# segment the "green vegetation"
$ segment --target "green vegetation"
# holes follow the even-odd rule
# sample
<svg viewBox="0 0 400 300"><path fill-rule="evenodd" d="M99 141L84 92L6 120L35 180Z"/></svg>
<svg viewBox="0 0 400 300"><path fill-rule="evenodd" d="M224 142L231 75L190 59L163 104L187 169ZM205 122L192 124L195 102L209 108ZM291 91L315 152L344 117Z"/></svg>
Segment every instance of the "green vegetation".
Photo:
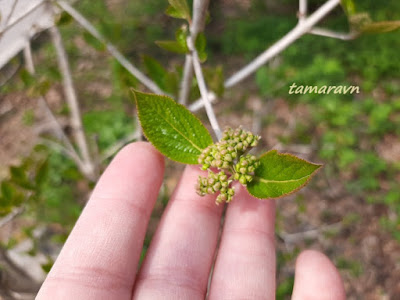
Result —
<svg viewBox="0 0 400 300"><path fill-rule="evenodd" d="M311 117L298 119L292 133L278 138L284 145L303 144L315 146L318 158L325 163L324 175L338 179L345 187L345 192L363 205L384 208L379 216L380 226L400 242L400 189L398 185L400 163L390 147L400 144L400 46L399 31L382 34L364 35L350 42L310 35L302 37L266 66L259 69L253 78L254 83L249 80L220 101L222 106L227 102L226 111L242 110L248 95L260 94L264 105L271 99L285 99L292 109L299 105L306 109ZM103 45L88 34L66 14L62 14L58 22L71 63L83 114L83 123L93 151L104 151L133 132L135 128L129 94L129 87L141 88L140 84L117 62L108 55ZM155 41L165 40L172 41L175 50L186 52L185 34L181 20L165 17L164 12L168 6L167 1L127 1L124 5L84 0L76 3L75 7L92 22L98 30L164 90L174 96L178 95L184 55L169 53L156 46ZM18 164L9 167L8 176L1 182L0 215L4 216L22 205L25 209L23 216L37 224L59 224L60 228L53 239L60 243L64 241L80 213L93 184L84 178L70 159L51 148L39 146ZM203 59L209 58L204 67L204 75L209 87L220 97L223 93L224 74L230 74L259 54L289 31L296 23L297 0L280 1L280 8L266 7L267 1L253 0L248 10L230 6L231 13L227 13L220 0L213 3L205 38L201 34L195 44ZM37 76L34 78L23 68L11 82L1 87L4 94L24 91L31 98L46 94L51 88L60 89L61 76L56 66L55 50L44 33L33 44L35 58L41 62L36 65ZM400 19L400 2L396 0L382 2L367 0L356 3L360 10L367 10L375 21ZM360 94L288 94L292 83L311 86L360 86ZM339 8L323 21L322 27L344 32L350 28L345 15ZM363 263L341 257L336 260L339 267L357 278L363 275ZM287 299L293 287L293 275L280 279L277 289L277 299ZM292 263L298 251L278 252L278 274L283 273L283 266ZM364 217L349 211L342 221L345 226L356 226ZM23 116L23 127L33 126L37 120L33 110L27 110ZM299 213L307 213L307 200L300 193L295 200ZM276 120L272 111L263 116L262 124L269 126ZM197 82L193 79L190 95L191 100L199 98ZM319 6L323 1L309 1L310 11ZM146 238L142 256L143 258L151 239L150 233ZM55 110L58 115L64 115L68 112L65 106ZM4 246L11 247L18 242L13 236ZM161 206L165 207L168 197L167 193L163 193ZM30 224L24 232L24 236L31 236ZM52 265L50 261L42 267L47 271ZM156 219L162 214L158 211L152 216ZM177 14L169 8L169 15ZM98 84L89 88L90 82ZM278 213L278 228L281 226Z"/></svg>

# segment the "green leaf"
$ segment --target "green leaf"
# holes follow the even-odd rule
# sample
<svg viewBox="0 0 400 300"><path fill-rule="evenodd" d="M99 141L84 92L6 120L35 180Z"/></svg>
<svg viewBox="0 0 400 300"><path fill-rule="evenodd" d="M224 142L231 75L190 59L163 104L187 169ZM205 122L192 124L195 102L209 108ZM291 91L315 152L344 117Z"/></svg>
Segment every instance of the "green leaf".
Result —
<svg viewBox="0 0 400 300"><path fill-rule="evenodd" d="M188 34L187 25L186 27L185 25L179 28L178 28L175 34L176 39L177 43L179 43L183 49L186 49L187 53L189 50L187 44L187 40Z"/></svg>
<svg viewBox="0 0 400 300"><path fill-rule="evenodd" d="M165 79L168 73L162 66L158 61L151 57L144 54L143 59L144 65L148 74L157 84L161 89L165 90Z"/></svg>
<svg viewBox="0 0 400 300"><path fill-rule="evenodd" d="M20 187L25 188L23 189L33 190L36 188L35 187L29 180L23 167L23 166L16 167L12 166L10 169L11 178L12 182Z"/></svg>
<svg viewBox="0 0 400 300"><path fill-rule="evenodd" d="M166 10L166 14L172 17L184 19L190 21L191 18L190 13L189 7L186 1L187 0L168 0L168 1L170 5Z"/></svg>
<svg viewBox="0 0 400 300"><path fill-rule="evenodd" d="M93 48L98 51L105 51L106 49L106 48L105 44L100 41L92 35L89 33L85 31L83 34L83 38L87 44Z"/></svg>
<svg viewBox="0 0 400 300"><path fill-rule="evenodd" d="M341 4L346 14L350 16L355 14L356 10L356 8L353 0L341 0Z"/></svg>
<svg viewBox="0 0 400 300"><path fill-rule="evenodd" d="M201 62L205 62L207 58L206 47L206 40L205 36L202 32L197 35L195 43L195 46L199 56L199 58Z"/></svg>
<svg viewBox="0 0 400 300"><path fill-rule="evenodd" d="M43 185L47 177L48 171L48 159L45 159L38 168L36 173L35 180L37 185L39 186Z"/></svg>
<svg viewBox="0 0 400 300"><path fill-rule="evenodd" d="M16 193L16 191L14 187L8 182L7 181L3 181L1 184L1 192L4 199L11 200L14 196Z"/></svg>
<svg viewBox="0 0 400 300"><path fill-rule="evenodd" d="M175 18L182 19L186 19L186 18L185 14L181 14L183 13L179 11L174 8L173 6L169 5L166 10L165 13L169 16Z"/></svg>
<svg viewBox="0 0 400 300"><path fill-rule="evenodd" d="M204 75L208 85L209 86L211 90L215 92L217 96L222 97L225 89L224 84L224 80L223 69L221 65L216 66L218 67L212 68L204 68Z"/></svg>
<svg viewBox="0 0 400 300"><path fill-rule="evenodd" d="M396 30L400 28L400 22L399 20L397 21L388 21L374 22L367 24L363 25L359 30L363 33L381 33L388 32Z"/></svg>
<svg viewBox="0 0 400 300"><path fill-rule="evenodd" d="M260 157L260 166L256 169L254 179L247 186L249 193L254 196L261 199L270 198L278 198L292 193L298 190L304 186L321 166L322 165L315 164L308 162L290 154L284 154L278 153L275 149L267 152Z"/></svg>
<svg viewBox="0 0 400 300"><path fill-rule="evenodd" d="M185 54L189 52L187 48L188 47L183 47L179 42L175 41L156 41L155 43L161 48L168 51L180 54Z"/></svg>
<svg viewBox="0 0 400 300"><path fill-rule="evenodd" d="M57 26L61 26L70 24L73 20L73 19L70 14L66 13L67 12L62 12L61 14L56 17L56 24Z"/></svg>
<svg viewBox="0 0 400 300"><path fill-rule="evenodd" d="M183 106L177 103L172 99L168 97L159 95L142 93L131 89L133 98L136 103L138 111L138 116L144 133L147 138L162 154L175 161L188 164L197 164L198 157L207 146L213 143L211 135L198 118Z"/></svg>
<svg viewBox="0 0 400 300"><path fill-rule="evenodd" d="M352 29L354 31L358 32L362 32L362 28L372 23L371 17L370 17L369 13L363 12L361 13L359 13L349 16L349 22Z"/></svg>
<svg viewBox="0 0 400 300"><path fill-rule="evenodd" d="M179 78L177 72L175 71L168 72L158 61L153 58L149 56L144 55L143 58L144 65L146 69L147 73L157 84L160 88L168 93L174 95L178 93L179 87Z"/></svg>

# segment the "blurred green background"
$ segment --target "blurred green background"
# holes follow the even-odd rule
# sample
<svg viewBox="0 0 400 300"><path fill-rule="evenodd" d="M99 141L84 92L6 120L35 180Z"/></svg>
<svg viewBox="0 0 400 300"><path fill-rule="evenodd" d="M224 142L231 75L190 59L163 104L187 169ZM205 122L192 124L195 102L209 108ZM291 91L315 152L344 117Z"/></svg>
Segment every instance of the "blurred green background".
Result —
<svg viewBox="0 0 400 300"><path fill-rule="evenodd" d="M346 41L311 35L304 36L248 79L223 94L215 107L221 124L236 127L242 124L250 129L255 118L262 126L261 133L266 149L279 145L283 151L296 152L311 160L324 163L325 167L307 189L287 199L278 200L277 236L278 256L278 299L288 299L293 285L293 266L297 253L306 248L315 248L326 252L341 270L349 299L393 299L400 294L400 275L393 271L400 263L400 31L381 34L364 35L354 40ZM0 116L1 162L0 168L1 192L1 214L6 215L21 204L26 208L13 232L1 235L2 248L10 249L26 238L32 238L32 230L41 225L51 229L51 243L62 245L78 216L93 186L79 172L72 162L55 150L41 145L37 137L13 147L22 132L34 132L43 117L33 101L37 93L44 94L59 118L65 121L65 129L68 133L68 108L62 100L61 77L56 67L55 50L44 32L32 42L38 76L34 79L20 66L15 76L1 86L0 100L15 105L15 115ZM65 14L61 14L58 22L69 57L83 113L83 122L93 150L102 153L135 130L134 107L127 92L131 86L142 88L105 50L102 46ZM221 1L211 1L209 22L205 31L208 58L204 65L209 86L221 91L222 75L229 76L275 42L297 24L298 1L253 0ZM157 47L154 41L174 38L175 31L184 22L165 16L166 0L131 1L83 0L73 5L103 34L136 65L170 93L177 95L184 56L167 52ZM400 1L394 0L381 2L370 0L357 4L360 11L368 11L374 21L400 20ZM359 85L361 93L352 95L326 94L288 95L289 87L294 82L298 85ZM182 168L167 161L166 182L160 194L160 199L151 221L156 224ZM347 33L349 27L346 16L339 6L319 26ZM311 0L308 11L316 10L324 1ZM194 81L190 99L195 100L199 95ZM34 243L31 254L42 251L40 243ZM144 255L152 234L151 230L145 242ZM17 124L14 131L4 130L11 124ZM17 57L9 66L17 66L21 63ZM43 267L48 271L52 259ZM199 111L200 118L206 120L204 113ZM103 169L109 161L108 157L102 164Z"/></svg>

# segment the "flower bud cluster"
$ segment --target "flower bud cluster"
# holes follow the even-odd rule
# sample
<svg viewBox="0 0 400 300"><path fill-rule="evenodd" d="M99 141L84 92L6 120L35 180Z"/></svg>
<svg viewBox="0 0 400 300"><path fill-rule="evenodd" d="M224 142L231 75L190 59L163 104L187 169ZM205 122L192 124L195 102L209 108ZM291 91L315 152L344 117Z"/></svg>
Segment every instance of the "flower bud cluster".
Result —
<svg viewBox="0 0 400 300"><path fill-rule="evenodd" d="M201 197L207 194L213 194L217 192L221 193L217 196L216 203L218 204L224 202L230 202L234 195L234 188L230 188L229 186L232 181L228 177L223 170L218 173L214 173L210 170L207 177L199 176L196 188L197 192Z"/></svg>
<svg viewBox="0 0 400 300"><path fill-rule="evenodd" d="M234 166L235 172L233 177L234 179L239 181L241 184L246 185L253 180L254 172L256 169L260 164L260 163L255 156L251 155L246 155L241 157L240 156L239 162Z"/></svg>
<svg viewBox="0 0 400 300"><path fill-rule="evenodd" d="M209 146L203 150L198 159L199 164L201 164L203 170L213 167L220 169L227 169L231 166L233 166L234 160L243 153L250 148L257 146L260 136L255 135L249 131L245 131L240 127L236 129L228 128L223 132L223 137L219 142Z"/></svg>
<svg viewBox="0 0 400 300"><path fill-rule="evenodd" d="M234 195L234 189L229 186L233 180L237 180L244 185L251 181L253 177L255 169L260 165L255 156L251 155L244 155L245 152L258 144L260 137L240 128L234 129L229 128L224 131L222 139L218 142L205 148L198 158L198 162L203 170L209 170L208 177L199 177L197 185L197 193L202 196L215 193L220 192L216 200L217 204L224 202L230 202ZM217 174L208 169L212 167L222 170Z"/></svg>
<svg viewBox="0 0 400 300"><path fill-rule="evenodd" d="M236 150L243 153L244 152L249 148L257 146L258 142L259 141L261 137L252 133L244 130L240 127L236 129L229 128L224 131L221 141L225 141Z"/></svg>

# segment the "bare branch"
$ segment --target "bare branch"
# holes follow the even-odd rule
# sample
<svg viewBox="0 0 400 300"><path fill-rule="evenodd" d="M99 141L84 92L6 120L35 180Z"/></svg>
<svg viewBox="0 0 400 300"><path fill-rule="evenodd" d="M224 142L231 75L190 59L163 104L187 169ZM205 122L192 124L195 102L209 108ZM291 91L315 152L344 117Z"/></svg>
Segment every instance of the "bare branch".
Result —
<svg viewBox="0 0 400 300"><path fill-rule="evenodd" d="M340 230L341 226L342 226L341 222L337 222L329 225L322 226L319 228L314 229L301 232L293 233L287 233L282 231L278 233L278 236L286 243L291 244L307 239L312 239L319 238L322 233L332 230Z"/></svg>
<svg viewBox="0 0 400 300"><path fill-rule="evenodd" d="M190 105L189 105L188 109L193 112L195 112L199 110L203 107L204 107L204 103L202 98L198 99ZM209 91L208 95L208 99L212 104L216 102L216 95L214 92L210 91Z"/></svg>
<svg viewBox="0 0 400 300"><path fill-rule="evenodd" d="M14 13L16 7L18 3L18 0L14 0L14 1L11 8L9 15L8 14L7 18L4 23L5 25L6 28L9 24L10 20L12 17Z"/></svg>
<svg viewBox="0 0 400 300"><path fill-rule="evenodd" d="M49 118L53 125L52 127L55 131L58 136L64 144L69 153L68 155L78 164L78 168L81 169L83 168L83 164L78 154L75 150L69 139L66 135L62 127L62 126L56 118L49 107L44 97L39 97L39 104L41 105L47 116Z"/></svg>
<svg viewBox="0 0 400 300"><path fill-rule="evenodd" d="M72 77L66 52L63 45L60 33L57 27L50 28L50 33L56 50L59 68L63 77L63 83L64 91L67 103L70 110L71 124L75 140L82 156L83 168L83 172L89 179L95 180L96 178L95 170L96 170L94 163L90 155L87 141L82 124L80 111L78 101L72 79Z"/></svg>
<svg viewBox="0 0 400 300"><path fill-rule="evenodd" d="M189 96L192 83L193 75L193 67L192 56L191 54L187 54L185 58L185 61L183 75L180 87L179 99L179 103L185 105L186 107Z"/></svg>
<svg viewBox="0 0 400 300"><path fill-rule="evenodd" d="M58 5L69 14L84 28L97 39L105 45L108 51L127 71L135 77L145 86L154 93L167 95L166 93L159 88L156 83L155 83L134 66L110 43L103 37L97 29L76 10L70 5L64 1L57 1Z"/></svg>
<svg viewBox="0 0 400 300"><path fill-rule="evenodd" d="M52 140L45 138L41 137L40 140L41 143L60 152L71 158L75 163L80 171L85 175L86 175L83 171L81 167L85 165L83 163L81 160L76 154L76 152L71 151L66 147L64 145Z"/></svg>
<svg viewBox="0 0 400 300"><path fill-rule="evenodd" d="M299 11L298 13L299 23L305 22L304 21L307 15L308 5L307 0L299 0Z"/></svg>
<svg viewBox="0 0 400 300"><path fill-rule="evenodd" d="M57 119L52 112L46 101L43 97L38 97L39 105L40 105L53 125L52 128L64 144L66 148L62 151L67 154L77 165L80 170L84 170L85 166L81 159L80 159L79 155L75 150L69 139L66 135L61 125ZM30 44L29 42L24 49L24 58L27 69L30 74L34 75L35 71L33 59ZM62 146L58 146L60 147L65 148ZM84 172L81 173L85 174Z"/></svg>
<svg viewBox="0 0 400 300"><path fill-rule="evenodd" d="M327 37L334 38L342 40L352 40L356 38L358 34L354 33L345 33L337 32L327 29L315 27L308 32L311 34Z"/></svg>
<svg viewBox="0 0 400 300"><path fill-rule="evenodd" d="M209 93L207 89L202 70L198 54L193 44L193 41L189 36L188 41L189 49L191 50L193 59L193 65L200 92L206 111L208 118L218 140L222 137L222 133L210 101L208 98Z"/></svg>
<svg viewBox="0 0 400 300"><path fill-rule="evenodd" d="M205 23L209 1L210 0L194 0L193 3L193 19L190 30L191 31L191 35L194 41L198 34L204 30Z"/></svg>
<svg viewBox="0 0 400 300"><path fill-rule="evenodd" d="M31 74L34 74L35 72L35 71L32 54L30 43L31 42L28 42L23 51L24 60L27 71Z"/></svg>
<svg viewBox="0 0 400 300"><path fill-rule="evenodd" d="M190 29L190 34L193 41L195 41L198 34L204 30L206 16L207 14L207 9L209 4L209 0L193 0L193 18L192 23ZM187 54L185 60L184 71L182 80L181 85L179 99L179 103L186 105L188 100L189 95L192 81L193 77L193 65L192 58L191 54Z"/></svg>
<svg viewBox="0 0 400 300"><path fill-rule="evenodd" d="M2 218L0 220L0 228L1 228L10 222L14 219L19 215L23 213L25 209L23 206L19 206L21 207L16 208L13 210L8 214Z"/></svg>
<svg viewBox="0 0 400 300"><path fill-rule="evenodd" d="M313 14L308 17L289 32L281 39L257 57L250 63L237 72L225 81L225 87L227 88L231 87L235 85L250 75L267 62L272 58L281 52L303 35L310 31L312 27L320 21L324 17L330 12L338 5L340 4L340 0L329 0L324 4L317 10Z"/></svg>

